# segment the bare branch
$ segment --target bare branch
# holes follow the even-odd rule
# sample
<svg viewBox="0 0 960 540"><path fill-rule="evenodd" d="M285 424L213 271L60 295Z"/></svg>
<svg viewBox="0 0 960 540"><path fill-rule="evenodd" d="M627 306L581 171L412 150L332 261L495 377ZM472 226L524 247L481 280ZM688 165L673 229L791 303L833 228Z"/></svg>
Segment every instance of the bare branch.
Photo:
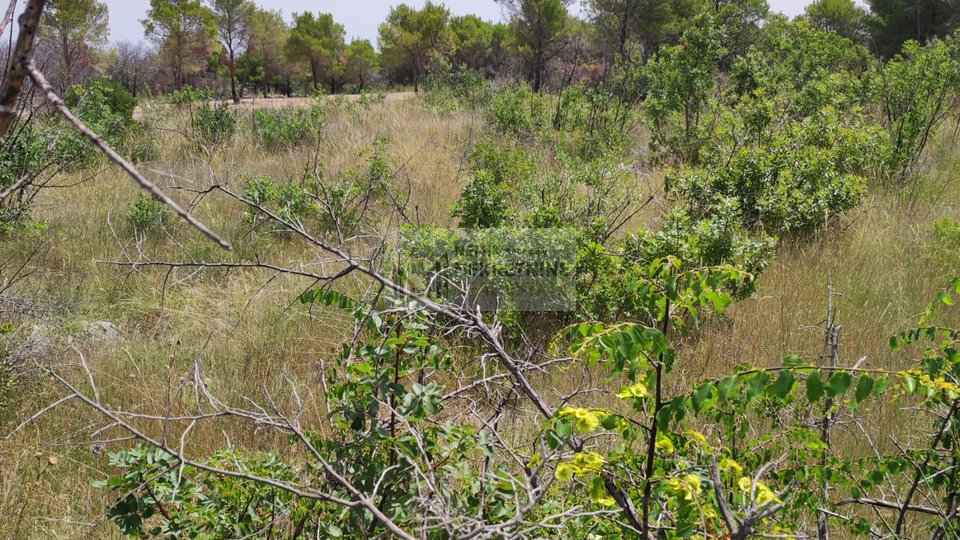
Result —
<svg viewBox="0 0 960 540"><path fill-rule="evenodd" d="M13 17L17 4L17 0L10 0L8 4L7 10L2 20L0 20L0 35L5 31L7 26L12 22Z"/></svg>
<svg viewBox="0 0 960 540"><path fill-rule="evenodd" d="M166 195L153 183L147 179L131 164L121 156L71 112L64 102L56 93L44 76L36 67L32 58L28 57L23 60L23 67L37 86L42 89L49 104L82 135L105 155L119 166L144 189L156 199L169 207L184 220L226 250L232 250L231 245L186 211Z"/></svg>
<svg viewBox="0 0 960 540"><path fill-rule="evenodd" d="M32 59L35 41L41 17L45 4L45 0L30 0L24 12L20 18L20 30L16 45L11 55L9 71L0 90L0 139L4 136L18 114L16 110L16 104L22 88L23 82L28 77L25 61ZM15 2L11 0L7 15L11 17ZM6 17L3 26L8 24Z"/></svg>

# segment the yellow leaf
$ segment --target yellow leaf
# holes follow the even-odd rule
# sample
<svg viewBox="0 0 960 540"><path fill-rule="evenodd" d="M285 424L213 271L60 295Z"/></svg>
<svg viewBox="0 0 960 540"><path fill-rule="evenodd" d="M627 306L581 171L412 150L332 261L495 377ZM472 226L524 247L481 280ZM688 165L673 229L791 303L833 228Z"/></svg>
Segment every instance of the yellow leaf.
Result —
<svg viewBox="0 0 960 540"><path fill-rule="evenodd" d="M699 496L702 492L702 480L699 476L692 474L688 474L683 477L683 482L688 486L690 491Z"/></svg>
<svg viewBox="0 0 960 540"><path fill-rule="evenodd" d="M555 478L560 481L566 482L571 480L576 471L576 467L570 463L560 463L557 467L555 473Z"/></svg>
<svg viewBox="0 0 960 540"><path fill-rule="evenodd" d="M761 482L757 482L756 503L759 507L771 502L780 502L776 495L768 486Z"/></svg>
<svg viewBox="0 0 960 540"><path fill-rule="evenodd" d="M742 474L743 470L742 466L734 460L725 456L724 458L719 461L719 468L724 471L731 470L737 474Z"/></svg>
<svg viewBox="0 0 960 540"><path fill-rule="evenodd" d="M675 450L674 444L667 436L660 434L657 438L656 445L655 445L657 449L669 454L672 454Z"/></svg>
<svg viewBox="0 0 960 540"><path fill-rule="evenodd" d="M645 398L650 396L649 390L645 384L641 382L639 382L631 386L624 386L617 395L618 398L623 399Z"/></svg>

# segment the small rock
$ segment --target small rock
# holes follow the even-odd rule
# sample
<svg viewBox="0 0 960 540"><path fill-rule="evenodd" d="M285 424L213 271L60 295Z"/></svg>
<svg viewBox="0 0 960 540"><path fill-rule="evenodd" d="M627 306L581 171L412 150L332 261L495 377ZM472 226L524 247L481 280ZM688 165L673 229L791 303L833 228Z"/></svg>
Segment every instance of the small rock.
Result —
<svg viewBox="0 0 960 540"><path fill-rule="evenodd" d="M113 323L106 321L97 321L95 322L85 322L82 324L83 334L86 338L94 342L101 343L118 343L123 341L124 337L122 331Z"/></svg>

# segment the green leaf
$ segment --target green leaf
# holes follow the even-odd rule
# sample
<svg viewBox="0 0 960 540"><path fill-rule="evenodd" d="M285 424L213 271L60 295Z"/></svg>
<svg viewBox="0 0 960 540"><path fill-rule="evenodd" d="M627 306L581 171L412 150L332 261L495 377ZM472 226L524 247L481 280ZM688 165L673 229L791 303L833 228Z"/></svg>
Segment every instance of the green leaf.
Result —
<svg viewBox="0 0 960 540"><path fill-rule="evenodd" d="M847 372L840 371L834 373L829 379L827 383L827 392L831 397L835 397L841 395L847 391L851 385L852 381L851 375Z"/></svg>
<svg viewBox="0 0 960 540"><path fill-rule="evenodd" d="M735 389L737 381L737 376L728 376L717 383L718 394L720 399L726 400L730 396L731 392Z"/></svg>
<svg viewBox="0 0 960 540"><path fill-rule="evenodd" d="M824 389L823 382L821 381L819 372L813 372L807 380L806 391L807 399L812 403L820 400L824 394Z"/></svg>
<svg viewBox="0 0 960 540"><path fill-rule="evenodd" d="M908 393L914 393L917 388L917 379L912 376L906 376L905 378L906 388Z"/></svg>
<svg viewBox="0 0 960 540"><path fill-rule="evenodd" d="M608 502L613 503L608 494L603 479L599 476L595 476L590 483L590 498L594 503L606 505Z"/></svg>
<svg viewBox="0 0 960 540"><path fill-rule="evenodd" d="M785 357L783 362L785 367L801 367L805 365L803 358L797 355L790 355Z"/></svg>
<svg viewBox="0 0 960 540"><path fill-rule="evenodd" d="M872 393L875 383L874 379L868 375L864 374L859 378L855 392L855 399L858 404L868 398Z"/></svg>
<svg viewBox="0 0 960 540"><path fill-rule="evenodd" d="M714 384L710 382L706 382L699 387L693 394L692 399L692 407L695 412L701 412L706 404L713 394L715 388Z"/></svg>
<svg viewBox="0 0 960 540"><path fill-rule="evenodd" d="M885 375L876 380L874 385L873 392L875 396L879 396L883 394L887 389L890 386L891 380L889 376Z"/></svg>
<svg viewBox="0 0 960 540"><path fill-rule="evenodd" d="M768 389L768 395L776 397L782 400L789 394L792 389L795 382L795 376L792 370L783 370L775 382Z"/></svg>

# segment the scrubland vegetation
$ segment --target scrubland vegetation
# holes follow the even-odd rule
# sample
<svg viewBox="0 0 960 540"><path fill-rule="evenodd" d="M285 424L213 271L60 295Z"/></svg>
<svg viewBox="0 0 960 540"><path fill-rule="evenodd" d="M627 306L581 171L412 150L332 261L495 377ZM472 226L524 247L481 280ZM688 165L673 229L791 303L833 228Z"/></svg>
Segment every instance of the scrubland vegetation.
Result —
<svg viewBox="0 0 960 540"><path fill-rule="evenodd" d="M391 9L377 45L343 42L343 29L328 14L297 14L292 25L245 2L153 2L144 27L158 47L135 70L118 46L105 76L67 51L44 50L44 32L85 27L81 42L92 58L107 20L99 2L49 2L37 50L13 57L0 94L0 114L0 504L0 538L930 538L960 537L960 149L960 40L947 3L914 2L915 16L904 22L899 2L872 2L869 13L846 1L820 0L794 21L770 12L763 1L685 2L588 1L588 20L575 19L561 0L505 0L506 25L450 15L442 5ZM310 96L239 104L245 96L276 91ZM106 143L133 164L128 171L95 146ZM539 289L515 278L533 268Z"/></svg>

